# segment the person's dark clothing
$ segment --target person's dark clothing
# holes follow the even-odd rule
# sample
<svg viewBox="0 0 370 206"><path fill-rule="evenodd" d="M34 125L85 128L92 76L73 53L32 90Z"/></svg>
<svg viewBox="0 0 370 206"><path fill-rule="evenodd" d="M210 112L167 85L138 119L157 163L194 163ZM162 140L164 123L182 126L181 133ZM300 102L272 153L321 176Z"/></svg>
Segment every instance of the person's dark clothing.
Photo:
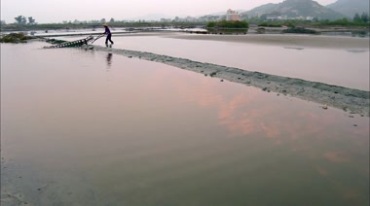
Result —
<svg viewBox="0 0 370 206"><path fill-rule="evenodd" d="M106 27L105 25L105 30L104 34L111 34L110 30L107 25Z"/></svg>
<svg viewBox="0 0 370 206"><path fill-rule="evenodd" d="M107 27L109 26L105 26L105 30L104 34L106 34L107 35L105 43L107 46L108 42L109 40L111 44L113 44L113 40L112 42L111 37L112 35L109 28Z"/></svg>

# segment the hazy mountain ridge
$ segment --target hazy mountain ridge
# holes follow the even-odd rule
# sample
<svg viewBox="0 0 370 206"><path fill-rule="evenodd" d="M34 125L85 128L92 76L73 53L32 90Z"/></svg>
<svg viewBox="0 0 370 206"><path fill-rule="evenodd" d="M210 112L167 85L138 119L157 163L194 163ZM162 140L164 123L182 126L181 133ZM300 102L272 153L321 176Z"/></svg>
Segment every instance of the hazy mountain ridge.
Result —
<svg viewBox="0 0 370 206"><path fill-rule="evenodd" d="M268 14L273 12L276 7L276 4L271 3L267 3L269 4L262 5L255 8L249 11L242 13L242 15L246 15L250 17L260 16L264 14Z"/></svg>
<svg viewBox="0 0 370 206"><path fill-rule="evenodd" d="M250 17L260 17L263 15L268 18L285 19L298 19L296 18L305 19L310 19L314 18L325 19L336 19L344 17L344 15L340 13L325 7L321 5L315 1L311 0L285 0L284 2L276 4L266 4L248 11L241 14Z"/></svg>
<svg viewBox="0 0 370 206"><path fill-rule="evenodd" d="M369 4L369 0L337 0L336 2L326 6L329 8L335 11L339 12L343 14L347 17L349 18L353 18L356 13L360 14L365 13L369 14L370 13Z"/></svg>
<svg viewBox="0 0 370 206"><path fill-rule="evenodd" d="M356 13L360 14L365 13L369 14L369 0L338 0L330 5L324 6L313 0L286 0L278 4L271 3L265 4L252 9L253 10L245 11L236 9L243 19L256 17L268 19L302 19L311 20L315 18L320 19L327 19L332 20L344 18L353 18ZM225 17L226 13L226 9L224 12L216 12L196 17L176 17L176 20L186 20L209 21L216 21ZM157 20L174 18L161 14L152 14L136 18L134 19Z"/></svg>

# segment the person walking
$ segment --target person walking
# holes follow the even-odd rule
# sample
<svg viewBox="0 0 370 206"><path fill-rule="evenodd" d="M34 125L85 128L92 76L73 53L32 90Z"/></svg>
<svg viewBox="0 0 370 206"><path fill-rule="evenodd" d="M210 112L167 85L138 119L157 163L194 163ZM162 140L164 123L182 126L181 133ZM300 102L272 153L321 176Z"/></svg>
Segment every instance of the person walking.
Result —
<svg viewBox="0 0 370 206"><path fill-rule="evenodd" d="M107 24L102 25L104 26L105 30L104 34L107 35L105 43L108 48L108 40L111 44L112 46L114 43L111 39L112 35L110 31L110 29L109 29Z"/></svg>

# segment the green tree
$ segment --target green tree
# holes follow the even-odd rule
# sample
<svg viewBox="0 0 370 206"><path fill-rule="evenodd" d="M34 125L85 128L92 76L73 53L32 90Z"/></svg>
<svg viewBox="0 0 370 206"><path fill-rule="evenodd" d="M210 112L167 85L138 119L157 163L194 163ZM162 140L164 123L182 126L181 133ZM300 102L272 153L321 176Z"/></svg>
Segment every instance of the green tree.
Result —
<svg viewBox="0 0 370 206"><path fill-rule="evenodd" d="M32 17L28 17L28 24L32 25L36 24L36 22L34 18Z"/></svg>
<svg viewBox="0 0 370 206"><path fill-rule="evenodd" d="M16 23L22 25L26 24L27 22L27 21L26 17L22 16L23 15L18 15L20 16L15 17Z"/></svg>
<svg viewBox="0 0 370 206"><path fill-rule="evenodd" d="M246 33L249 27L249 24L245 21L232 21L220 20L222 21L214 22L208 22L207 26L207 30L210 32L221 33Z"/></svg>
<svg viewBox="0 0 370 206"><path fill-rule="evenodd" d="M354 16L353 21L356 22L361 22L362 21L360 16L357 12Z"/></svg>
<svg viewBox="0 0 370 206"><path fill-rule="evenodd" d="M362 22L367 23L369 22L369 15L366 13L362 13L361 17L360 17Z"/></svg>
<svg viewBox="0 0 370 206"><path fill-rule="evenodd" d="M341 18L343 19L339 19L331 22L331 24L337 25L346 26L350 24L350 21L346 18Z"/></svg>
<svg viewBox="0 0 370 206"><path fill-rule="evenodd" d="M109 22L112 23L116 22L115 21L114 18L111 18Z"/></svg>
<svg viewBox="0 0 370 206"><path fill-rule="evenodd" d="M215 27L216 26L216 22L208 22L207 27Z"/></svg>

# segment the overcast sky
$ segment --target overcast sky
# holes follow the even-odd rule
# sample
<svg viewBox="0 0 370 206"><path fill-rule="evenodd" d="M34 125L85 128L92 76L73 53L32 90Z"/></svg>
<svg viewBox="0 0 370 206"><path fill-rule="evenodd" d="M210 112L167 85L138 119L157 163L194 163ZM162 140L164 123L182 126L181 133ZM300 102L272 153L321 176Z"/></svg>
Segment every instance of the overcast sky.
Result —
<svg viewBox="0 0 370 206"><path fill-rule="evenodd" d="M163 15L170 18L177 16L181 17L190 16L197 16L220 12L226 12L227 9L240 10L249 10L261 5L268 3L279 3L284 0L1 0L1 20L5 20L7 24L15 22L14 17L21 15L28 17L32 16L38 23L58 23L64 21L73 21L76 19L81 21L90 20L99 20L103 18L107 20L113 18L116 20L128 20L142 18L146 18L150 15ZM318 3L325 5L335 2L337 0L317 0Z"/></svg>

